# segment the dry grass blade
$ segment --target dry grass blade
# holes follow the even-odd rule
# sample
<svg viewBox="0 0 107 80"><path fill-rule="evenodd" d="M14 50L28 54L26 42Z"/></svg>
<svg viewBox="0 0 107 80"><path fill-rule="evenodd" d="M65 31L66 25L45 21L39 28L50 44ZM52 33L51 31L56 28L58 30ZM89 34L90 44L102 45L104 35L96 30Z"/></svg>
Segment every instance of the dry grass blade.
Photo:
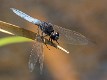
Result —
<svg viewBox="0 0 107 80"><path fill-rule="evenodd" d="M5 31L10 32L6 34L12 33L12 34L17 36L21 36L32 39L34 40L36 36L36 33L33 32L20 27L12 24L1 21L0 22L0 30L1 28L0 32L1 30L6 32L3 33L5 33L7 32Z"/></svg>
<svg viewBox="0 0 107 80"><path fill-rule="evenodd" d="M31 31L20 27L12 24L1 21L0 22L0 31L4 33L6 33L12 35L25 37L30 39L35 40L35 39L37 35L37 34ZM67 53L69 53L69 52L60 46L56 44L52 43L47 39L45 37L45 44L47 44L59 49ZM42 43L44 43L43 41Z"/></svg>

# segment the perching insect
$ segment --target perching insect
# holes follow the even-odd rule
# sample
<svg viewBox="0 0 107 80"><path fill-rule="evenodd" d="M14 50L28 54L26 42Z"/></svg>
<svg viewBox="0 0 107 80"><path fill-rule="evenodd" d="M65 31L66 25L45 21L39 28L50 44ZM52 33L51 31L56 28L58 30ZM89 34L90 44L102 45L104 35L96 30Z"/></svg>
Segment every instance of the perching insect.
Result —
<svg viewBox="0 0 107 80"><path fill-rule="evenodd" d="M66 29L56 25L54 25L50 23L39 20L35 18L33 18L26 14L21 11L18 10L14 8L11 8L12 11L19 16L24 19L38 26L38 27L42 32L42 37L44 33L46 36L49 36L49 41L55 41L59 44L58 40L64 39L64 42L65 40L68 44L79 45L87 45L89 42L87 38L81 34L77 32L73 31L69 29ZM36 41L34 47L35 47L35 51L37 52L33 53L31 50L31 54L29 60L29 67L31 71L33 71L36 63L39 57L40 67L41 71L43 67L43 57L44 59L43 52L43 45L39 42ZM40 38L39 36L38 38Z"/></svg>

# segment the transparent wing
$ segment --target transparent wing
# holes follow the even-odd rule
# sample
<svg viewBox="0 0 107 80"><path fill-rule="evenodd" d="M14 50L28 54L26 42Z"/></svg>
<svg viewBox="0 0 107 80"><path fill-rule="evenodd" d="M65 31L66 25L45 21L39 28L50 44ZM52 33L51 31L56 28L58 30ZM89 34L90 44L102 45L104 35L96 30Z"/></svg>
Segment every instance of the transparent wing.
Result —
<svg viewBox="0 0 107 80"><path fill-rule="evenodd" d="M13 12L22 18L28 21L33 23L34 24L40 24L42 22L40 20L33 18L21 11L14 8L10 8Z"/></svg>
<svg viewBox="0 0 107 80"><path fill-rule="evenodd" d="M70 44L79 45L85 45L89 43L89 42L86 37L79 33L71 30L60 27L56 25L53 26L55 27L53 27L55 31L60 33L60 40L64 40L66 42ZM39 20L34 18L33 18L26 14L21 11L18 10L14 8L11 8L12 11L19 16L28 21L34 23L32 24L36 24L39 25L43 23Z"/></svg>
<svg viewBox="0 0 107 80"><path fill-rule="evenodd" d="M62 40L60 41L64 40L63 41L69 43L67 44L80 45L87 45L89 42L87 38L81 34L77 32L67 29L61 27L56 25L53 26L53 27L56 32L59 32L60 35L59 40Z"/></svg>
<svg viewBox="0 0 107 80"><path fill-rule="evenodd" d="M44 58L43 49L43 44L41 42L37 41L37 39L40 39L40 37L37 37L36 41L35 42L31 51L31 53L29 57L29 63L28 61L29 68L31 72L33 71L38 60L39 60L40 65L40 69L42 73L43 65Z"/></svg>

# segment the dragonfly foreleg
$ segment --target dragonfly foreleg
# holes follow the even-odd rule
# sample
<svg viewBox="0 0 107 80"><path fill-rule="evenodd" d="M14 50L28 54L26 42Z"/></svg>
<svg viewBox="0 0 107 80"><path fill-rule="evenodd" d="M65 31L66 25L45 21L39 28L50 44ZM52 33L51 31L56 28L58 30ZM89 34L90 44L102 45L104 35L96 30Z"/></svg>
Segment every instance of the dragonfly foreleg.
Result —
<svg viewBox="0 0 107 80"><path fill-rule="evenodd" d="M56 39L56 41L59 46L59 43Z"/></svg>
<svg viewBox="0 0 107 80"><path fill-rule="evenodd" d="M42 37L41 38L43 42L49 50L50 50L46 43L45 39L46 38Z"/></svg>
<svg viewBox="0 0 107 80"><path fill-rule="evenodd" d="M52 44L53 43L53 39L50 37L49 36L49 40ZM58 45L59 45L59 42L56 40L55 40Z"/></svg>

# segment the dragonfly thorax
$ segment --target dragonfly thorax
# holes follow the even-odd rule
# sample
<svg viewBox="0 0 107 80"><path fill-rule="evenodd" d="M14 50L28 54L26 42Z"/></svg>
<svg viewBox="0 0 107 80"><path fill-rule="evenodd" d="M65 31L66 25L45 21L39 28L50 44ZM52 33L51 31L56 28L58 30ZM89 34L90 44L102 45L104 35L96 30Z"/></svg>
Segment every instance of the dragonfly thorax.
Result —
<svg viewBox="0 0 107 80"><path fill-rule="evenodd" d="M45 22L41 22L43 23L39 25L39 26L43 33L47 34L49 36L54 32L53 27L54 26L50 23Z"/></svg>

